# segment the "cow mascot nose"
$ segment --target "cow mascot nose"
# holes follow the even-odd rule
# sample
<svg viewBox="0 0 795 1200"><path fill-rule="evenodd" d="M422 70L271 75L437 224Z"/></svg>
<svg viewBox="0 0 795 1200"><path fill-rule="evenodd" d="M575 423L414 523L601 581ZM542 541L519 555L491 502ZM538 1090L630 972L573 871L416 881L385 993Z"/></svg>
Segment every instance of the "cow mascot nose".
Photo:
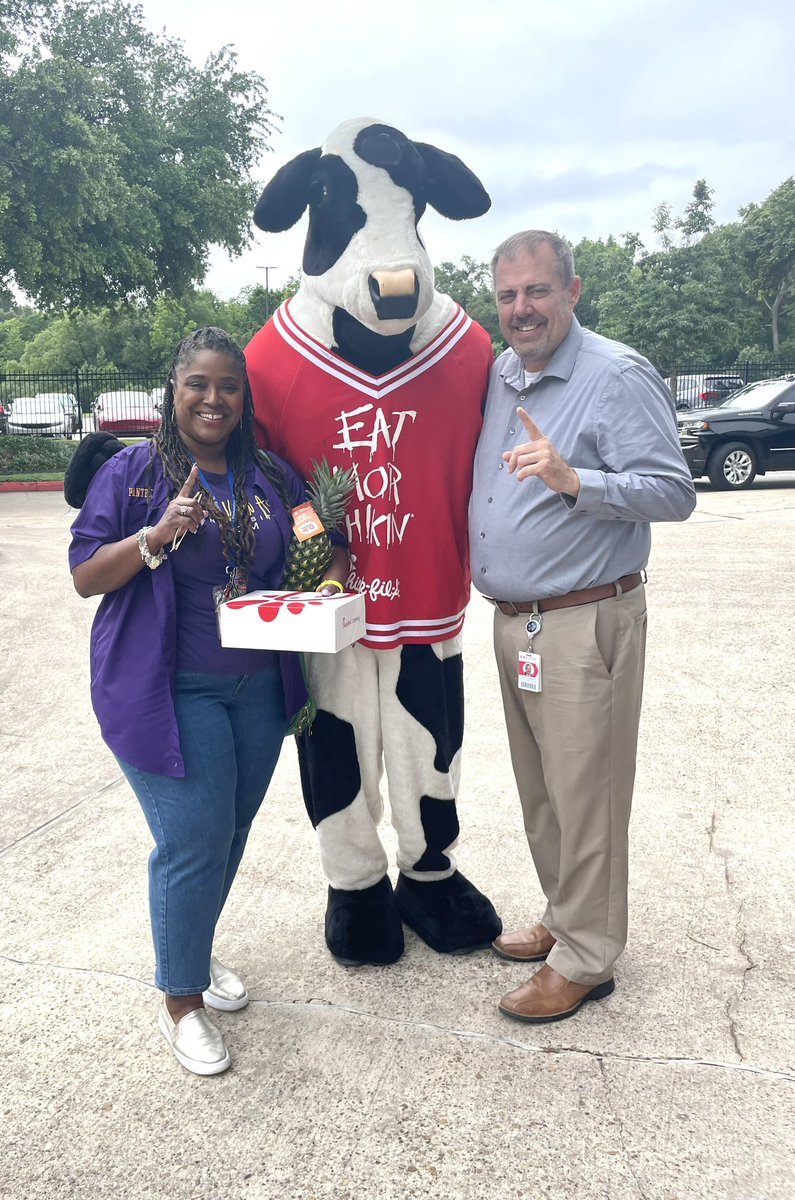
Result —
<svg viewBox="0 0 795 1200"><path fill-rule="evenodd" d="M416 228L427 206L453 220L478 217L491 206L482 184L461 160L377 120L345 121L317 148L304 151L277 172L255 205L256 226L274 233L291 227L309 211L300 289L252 339L246 350L259 441L309 477L322 457L334 468L353 468L355 487L346 517L351 567L346 587L365 596L366 633L359 641L333 655L306 655L306 672L318 712L310 731L297 736L303 794L329 885L324 934L331 954L343 965L391 963L403 954L403 922L439 953L464 953L488 946L503 928L490 900L459 870L455 851L459 835L457 806L464 718L461 636L469 589L466 521L473 462L492 357L490 338L453 300L435 290L433 269ZM384 769L397 845L397 882L393 889L378 826L383 811L379 783Z"/></svg>

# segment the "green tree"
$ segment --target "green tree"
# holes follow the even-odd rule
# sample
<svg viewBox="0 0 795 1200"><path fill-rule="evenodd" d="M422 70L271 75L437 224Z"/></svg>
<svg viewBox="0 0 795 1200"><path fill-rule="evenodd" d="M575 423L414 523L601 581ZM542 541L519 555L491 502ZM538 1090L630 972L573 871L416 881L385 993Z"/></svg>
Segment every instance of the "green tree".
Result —
<svg viewBox="0 0 795 1200"><path fill-rule="evenodd" d="M674 225L681 232L685 245L690 245L711 231L716 226L712 215L714 207L714 190L708 187L706 180L700 179L695 183L692 194L694 199L685 207L684 215L674 221Z"/></svg>
<svg viewBox="0 0 795 1200"><path fill-rule="evenodd" d="M677 245L677 230L685 246L691 246L714 228L715 224L712 214L714 207L714 190L709 187L704 179L698 179L692 190L692 199L685 209L683 216L675 218L670 203L663 202L656 206L652 214L653 222L652 226L664 251L673 250Z"/></svg>
<svg viewBox="0 0 795 1200"><path fill-rule="evenodd" d="M648 256L634 267L619 289L604 293L598 300L599 332L631 345L651 359L664 375L668 375L684 362L713 362L717 365L726 354L725 344L735 345L736 331L723 310L720 290L711 282L702 278L694 267L693 252L684 247Z"/></svg>
<svg viewBox="0 0 795 1200"><path fill-rule="evenodd" d="M41 20L7 74L0 92L0 281L20 287L41 306L51 308L106 304L116 299L180 293L205 275L209 246L216 243L236 255L248 244L250 216L256 193L248 172L263 150L272 126L265 85L258 74L240 72L229 47L212 54L201 71L193 67L177 41L146 31L140 8L120 0L68 0L50 21Z"/></svg>
<svg viewBox="0 0 795 1200"><path fill-rule="evenodd" d="M448 295L454 300L489 333L496 352L500 352L504 347L497 316L489 264L475 261L471 256L463 255L459 266L449 262L444 262L435 267L435 284L438 291Z"/></svg>
<svg viewBox="0 0 795 1200"><path fill-rule="evenodd" d="M769 313L771 343L774 354L779 353L781 337L780 326L784 309L795 292L795 180L791 177L780 185L760 204L751 204L741 209L743 258L748 279L750 293Z"/></svg>
<svg viewBox="0 0 795 1200"><path fill-rule="evenodd" d="M600 318L598 304L600 297L607 292L618 291L624 287L632 271L634 259L634 248L620 245L611 235L606 241L583 238L573 249L575 269L581 280L581 294L577 306L576 315L581 324L594 331L601 332L599 325Z"/></svg>

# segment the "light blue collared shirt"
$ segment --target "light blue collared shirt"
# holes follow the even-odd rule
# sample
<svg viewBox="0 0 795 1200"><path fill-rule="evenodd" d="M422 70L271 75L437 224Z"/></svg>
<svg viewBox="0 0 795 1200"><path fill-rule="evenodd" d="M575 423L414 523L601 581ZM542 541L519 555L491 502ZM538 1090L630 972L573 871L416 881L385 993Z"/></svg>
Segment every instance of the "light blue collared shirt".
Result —
<svg viewBox="0 0 795 1200"><path fill-rule="evenodd" d="M476 455L470 511L470 545L473 582L478 590L495 599L518 601L541 599L609 582L646 567L651 546L650 521L685 521L696 505L695 489L679 445L673 399L658 373L644 357L628 347L586 330L573 317L570 330L535 383L526 388L522 361L512 349L504 352L492 367L482 432ZM516 480L501 455L528 440L516 408L521 403L543 434L579 475L581 485L577 500L551 491L538 477Z"/></svg>

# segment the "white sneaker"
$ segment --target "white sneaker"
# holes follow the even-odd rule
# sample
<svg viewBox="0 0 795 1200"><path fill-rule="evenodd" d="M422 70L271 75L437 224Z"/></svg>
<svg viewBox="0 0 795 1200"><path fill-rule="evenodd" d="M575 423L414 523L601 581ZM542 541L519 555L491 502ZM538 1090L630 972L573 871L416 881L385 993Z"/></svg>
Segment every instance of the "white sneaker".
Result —
<svg viewBox="0 0 795 1200"><path fill-rule="evenodd" d="M228 1011L236 1011L245 1007L249 1002L249 996L243 980L233 971L225 966L215 957L211 957L210 966L211 985L203 994L204 1001L207 1006L217 1010Z"/></svg>
<svg viewBox="0 0 795 1200"><path fill-rule="evenodd" d="M188 1013L176 1024L166 1006L164 998L159 1011L159 1027L180 1064L190 1072L205 1076L218 1074L226 1070L232 1063L221 1033L204 1009L197 1009Z"/></svg>

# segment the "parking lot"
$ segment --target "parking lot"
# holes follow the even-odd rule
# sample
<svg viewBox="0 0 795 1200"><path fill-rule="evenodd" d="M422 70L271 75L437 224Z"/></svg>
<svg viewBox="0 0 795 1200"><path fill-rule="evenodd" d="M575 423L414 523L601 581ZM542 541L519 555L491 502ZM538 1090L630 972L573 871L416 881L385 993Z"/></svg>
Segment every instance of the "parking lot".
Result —
<svg viewBox="0 0 795 1200"><path fill-rule="evenodd" d="M656 526L648 587L650 622L647 682L631 839L630 938L612 997L557 1025L526 1027L501 1018L495 1004L527 971L488 954L442 959L408 932L406 954L394 967L345 969L330 959L322 939L325 886L300 796L294 748L287 742L219 931L219 954L245 976L254 1003L240 1013L218 1014L235 1062L226 1075L202 1080L181 1070L157 1031L146 903L147 830L133 798L97 732L88 697L88 635L95 604L75 595L65 566L71 515L60 493L0 494L0 686L4 700L0 744L3 827L0 836L0 1034L5 1052L0 1148L0 1197L198 1200L510 1200L515 1197L598 1200L789 1200L795 1193L795 991L795 743L794 474L760 478L747 492L722 493L698 483L698 510L684 526ZM537 921L542 903L527 851L509 760L490 642L491 608L476 595L465 626L466 718L459 865L494 901L507 927Z"/></svg>

